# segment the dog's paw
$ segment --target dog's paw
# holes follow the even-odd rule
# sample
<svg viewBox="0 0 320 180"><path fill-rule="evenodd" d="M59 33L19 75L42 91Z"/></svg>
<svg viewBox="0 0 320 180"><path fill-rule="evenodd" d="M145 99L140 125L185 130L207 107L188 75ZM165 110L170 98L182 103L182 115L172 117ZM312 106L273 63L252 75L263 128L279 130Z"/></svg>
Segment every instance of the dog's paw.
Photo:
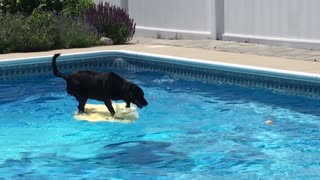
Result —
<svg viewBox="0 0 320 180"><path fill-rule="evenodd" d="M123 120L125 119L119 116L115 116L117 115L113 116L115 120L116 119L119 120Z"/></svg>
<svg viewBox="0 0 320 180"><path fill-rule="evenodd" d="M78 114L90 114L84 111L78 111Z"/></svg>

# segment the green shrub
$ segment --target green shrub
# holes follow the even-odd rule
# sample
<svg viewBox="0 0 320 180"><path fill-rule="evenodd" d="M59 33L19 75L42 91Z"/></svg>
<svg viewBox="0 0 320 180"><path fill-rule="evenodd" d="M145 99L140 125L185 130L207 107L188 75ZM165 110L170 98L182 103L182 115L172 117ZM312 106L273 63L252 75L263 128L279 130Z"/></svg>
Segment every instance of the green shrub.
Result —
<svg viewBox="0 0 320 180"><path fill-rule="evenodd" d="M1 48L3 52L15 52L36 51L40 51L52 49L54 44L53 39L52 32L52 28L50 28L53 16L51 13L43 13L37 12L28 17L23 16L18 14L14 15L9 14L4 17L0 22L0 40Z"/></svg>
<svg viewBox="0 0 320 180"><path fill-rule="evenodd" d="M65 0L63 4L63 7L62 14L66 16L77 17L83 17L83 16L88 9L93 6L94 6L94 2L91 0Z"/></svg>
<svg viewBox="0 0 320 180"><path fill-rule="evenodd" d="M25 17L21 15L17 14L18 15L8 15L2 18L0 22L0 45L1 49L0 51L3 53L9 52L16 51L22 47L21 43L24 39L25 35L25 28L26 24Z"/></svg>
<svg viewBox="0 0 320 180"><path fill-rule="evenodd" d="M2 0L2 2L0 4L0 10L5 14L9 13L12 14L20 13L28 15L32 14L34 10L39 9L53 12L53 11L57 12L61 12L63 8L63 0Z"/></svg>
<svg viewBox="0 0 320 180"><path fill-rule="evenodd" d="M20 51L40 51L49 50L53 48L54 48L54 42L53 21L55 17L55 15L51 13L48 13L36 11L26 19L26 29L24 33L25 39L22 43L24 45L22 50Z"/></svg>
<svg viewBox="0 0 320 180"><path fill-rule="evenodd" d="M0 0L0 11L1 11L5 14L9 13L11 14L20 13L28 15L32 14L34 10L44 10L46 11L60 13L61 11L63 15L76 17L79 16L83 16L86 10L92 6L94 5L94 4L93 0Z"/></svg>
<svg viewBox="0 0 320 180"><path fill-rule="evenodd" d="M16 15L8 14L3 17L0 21L0 53L19 52L40 51L61 48L78 48L96 45L99 37L95 29L90 26L87 22L80 18L75 18L60 16L47 12L34 11L30 16L25 16L17 14Z"/></svg>
<svg viewBox="0 0 320 180"><path fill-rule="evenodd" d="M56 26L56 29L59 34L58 39L56 39L57 48L78 48L87 47L95 45L97 45L99 37L95 29L91 27L88 23L81 18L74 18L62 16L61 15L58 19Z"/></svg>
<svg viewBox="0 0 320 180"><path fill-rule="evenodd" d="M99 4L88 9L88 10L85 15L87 21L95 27L99 33L103 35L112 39L115 45L116 44L123 44L131 40L135 32L135 28L136 24L133 21L133 19L130 19L129 16L124 9L111 5L108 3L103 4L101 1Z"/></svg>

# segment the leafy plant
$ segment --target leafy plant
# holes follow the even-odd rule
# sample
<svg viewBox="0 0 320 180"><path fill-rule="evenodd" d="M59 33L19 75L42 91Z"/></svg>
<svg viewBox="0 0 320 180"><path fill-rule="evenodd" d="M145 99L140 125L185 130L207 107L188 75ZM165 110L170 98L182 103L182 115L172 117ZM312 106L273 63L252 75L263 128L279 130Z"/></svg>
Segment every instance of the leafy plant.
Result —
<svg viewBox="0 0 320 180"><path fill-rule="evenodd" d="M16 11L16 2L15 0L11 1L13 0L2 0L2 2L0 2L0 9L3 14L10 13L15 13Z"/></svg>
<svg viewBox="0 0 320 180"><path fill-rule="evenodd" d="M5 15L0 21L0 53L35 51L40 51L58 48L76 48L93 46L97 44L98 39L98 35L94 28L91 27L86 21L81 18L74 18L61 16L48 12L34 11L30 16L26 16L19 14L14 15L10 14Z"/></svg>
<svg viewBox="0 0 320 180"><path fill-rule="evenodd" d="M38 9L54 12L52 11L58 12L62 11L63 7L63 1L61 0L2 0L2 2L0 2L0 9L4 15L5 14L9 13L12 14L21 13L27 15L31 15L34 10Z"/></svg>
<svg viewBox="0 0 320 180"><path fill-rule="evenodd" d="M62 11L63 15L75 17L79 17L83 16L86 11L91 7L94 6L94 2L91 0L65 0L63 4L63 9Z"/></svg>
<svg viewBox="0 0 320 180"><path fill-rule="evenodd" d="M17 49L23 39L25 22L25 17L21 15L17 14L18 15L10 15L12 14L5 16L0 20L0 52L2 53L14 51Z"/></svg>
<svg viewBox="0 0 320 180"><path fill-rule="evenodd" d="M37 51L48 50L52 48L53 46L52 28L50 28L51 23L53 16L51 13L43 13L37 12L28 17L19 14L15 15L7 14L0 22L0 44L2 44L2 51L5 52Z"/></svg>
<svg viewBox="0 0 320 180"><path fill-rule="evenodd" d="M1 10L3 14L12 13L10 14L20 13L28 15L32 14L34 10L40 10L54 12L58 13L62 12L64 15L69 16L83 16L86 10L92 6L94 5L94 4L93 0L1 0L0 3L0 10Z"/></svg>
<svg viewBox="0 0 320 180"><path fill-rule="evenodd" d="M24 46L24 50L27 51L38 51L49 50L53 48L54 46L53 25L53 20L56 16L52 13L43 12L39 11L36 11L26 19L25 33L25 37L24 42L20 42L25 45Z"/></svg>
<svg viewBox="0 0 320 180"><path fill-rule="evenodd" d="M87 47L95 45L97 45L98 39L99 38L98 34L94 28L84 20L81 18L74 17L76 18L61 16L57 20L56 24L55 29L56 27L56 32L58 32L58 36L55 42L56 42L56 47L59 48L76 48Z"/></svg>
<svg viewBox="0 0 320 180"><path fill-rule="evenodd" d="M125 10L113 5L111 5L108 3L103 4L102 1L95 6L90 7L85 14L85 16L86 20L96 28L98 32L99 33L103 35L112 39L115 44L123 44L131 40L135 32L135 27L136 25L133 20L134 19L130 19L129 16Z"/></svg>
<svg viewBox="0 0 320 180"><path fill-rule="evenodd" d="M5 52L20 51L23 49L24 45L25 36L26 30L26 18L23 16L18 14L16 15L11 15L11 14L6 16L1 20L0 25L0 40L3 45L2 51Z"/></svg>

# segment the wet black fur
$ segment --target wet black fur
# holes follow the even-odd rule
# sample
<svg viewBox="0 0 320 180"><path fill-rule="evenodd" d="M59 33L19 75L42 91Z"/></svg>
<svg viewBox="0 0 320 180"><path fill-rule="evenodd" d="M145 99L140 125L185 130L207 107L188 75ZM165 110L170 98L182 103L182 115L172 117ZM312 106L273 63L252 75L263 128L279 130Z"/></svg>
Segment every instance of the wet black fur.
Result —
<svg viewBox="0 0 320 180"><path fill-rule="evenodd" d="M112 106L112 100L122 100L126 102L126 107L130 107L130 103L134 104L141 108L148 105L148 104L144 97L144 92L139 86L124 79L115 73L111 72L80 71L74 73L69 75L63 75L58 69L56 64L56 60L61 54L55 54L52 59L52 68L54 76L60 77L66 80L67 86L67 93L75 97L79 103L78 108L79 112L84 112L84 108L86 103L88 99L94 99L99 101L103 101L108 109L112 116L114 116L115 112Z"/></svg>

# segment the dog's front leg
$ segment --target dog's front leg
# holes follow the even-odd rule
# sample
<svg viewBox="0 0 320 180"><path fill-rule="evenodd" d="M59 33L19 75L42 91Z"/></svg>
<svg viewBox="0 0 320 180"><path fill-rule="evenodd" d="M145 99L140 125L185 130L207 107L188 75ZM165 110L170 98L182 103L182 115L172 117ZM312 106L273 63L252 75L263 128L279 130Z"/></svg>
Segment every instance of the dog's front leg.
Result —
<svg viewBox="0 0 320 180"><path fill-rule="evenodd" d="M110 99L105 101L104 102L110 113L112 117L114 116L115 112L112 105L112 101Z"/></svg>
<svg viewBox="0 0 320 180"><path fill-rule="evenodd" d="M126 101L126 108L130 108L130 101Z"/></svg>
<svg viewBox="0 0 320 180"><path fill-rule="evenodd" d="M85 98L78 97L76 98L79 104L78 107L78 112L81 113L85 113L84 109L87 99Z"/></svg>

